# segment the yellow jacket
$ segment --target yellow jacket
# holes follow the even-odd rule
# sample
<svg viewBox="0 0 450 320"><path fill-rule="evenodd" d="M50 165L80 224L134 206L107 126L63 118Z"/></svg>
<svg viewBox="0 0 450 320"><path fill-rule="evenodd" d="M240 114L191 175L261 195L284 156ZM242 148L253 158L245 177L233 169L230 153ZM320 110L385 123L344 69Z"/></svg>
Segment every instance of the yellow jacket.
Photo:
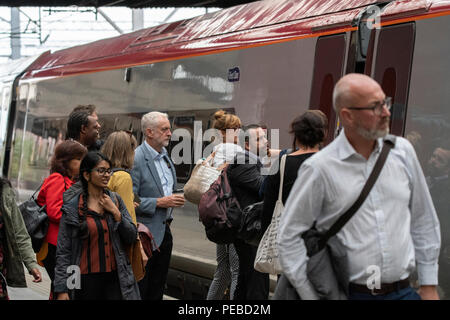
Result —
<svg viewBox="0 0 450 320"><path fill-rule="evenodd" d="M123 170L114 172L109 181L108 186L109 189L119 194L123 201L135 225L137 224L135 211L134 204L133 205L134 199L133 186L132 179L129 173Z"/></svg>

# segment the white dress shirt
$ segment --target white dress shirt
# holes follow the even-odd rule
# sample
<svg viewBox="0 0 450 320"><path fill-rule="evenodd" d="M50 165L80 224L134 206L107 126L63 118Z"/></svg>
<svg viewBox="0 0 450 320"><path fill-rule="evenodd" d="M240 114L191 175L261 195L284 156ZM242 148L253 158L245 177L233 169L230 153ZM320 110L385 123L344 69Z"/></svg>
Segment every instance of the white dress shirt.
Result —
<svg viewBox="0 0 450 320"><path fill-rule="evenodd" d="M369 266L379 266L382 283L391 283L407 278L417 265L420 285L437 285L438 259L440 247L440 226L423 173L412 145L405 138L397 137L396 146L392 149L376 182L368 196L357 212L336 235L347 254L350 282L366 285L373 271ZM318 231L323 232L327 231L337 219L356 201L374 166L382 148L382 139L378 139L375 149L367 160L355 151L342 130L339 136L328 146L305 161L300 168L297 179L287 200L281 220L278 238L280 261L284 273L304 299L312 299L317 297L306 275L306 249L300 235L311 228L315 220Z"/></svg>

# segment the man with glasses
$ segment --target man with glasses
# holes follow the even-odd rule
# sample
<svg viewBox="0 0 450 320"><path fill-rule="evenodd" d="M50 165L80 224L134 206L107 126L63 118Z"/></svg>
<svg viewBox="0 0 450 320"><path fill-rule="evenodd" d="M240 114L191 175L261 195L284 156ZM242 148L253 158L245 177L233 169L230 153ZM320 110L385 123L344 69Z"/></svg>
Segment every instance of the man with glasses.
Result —
<svg viewBox="0 0 450 320"><path fill-rule="evenodd" d="M412 145L405 138L397 137L395 146L391 151L374 186L360 208L336 235L339 251L345 253L348 264L347 276L349 299L375 299L379 300L398 299L439 299L436 288L438 281L438 259L440 247L440 226L423 173ZM280 260L284 273L303 299L314 299L318 297L306 274L307 259L305 246L301 235L314 225L319 232L328 231L338 218L355 202L368 178L381 151L384 136L389 133L391 98L387 97L378 83L369 77L361 74L348 74L337 82L333 95L334 108L344 128L333 142L303 163L286 204L281 220L278 240ZM420 287L418 294L410 285L409 277L416 267Z"/></svg>
<svg viewBox="0 0 450 320"><path fill-rule="evenodd" d="M140 146L136 148L133 168L131 172L133 183L133 191L141 200L140 205L136 209L136 217L138 222L144 225L150 230L159 249L154 251L146 266L146 275L139 283L141 298L145 300L162 300L164 288L167 276L173 244L170 226L173 208L183 206L185 201L183 195L173 194L176 188L176 175L174 166L168 155L166 148L169 144L171 136L171 129L167 114L154 111L144 115L141 122L145 139Z"/></svg>

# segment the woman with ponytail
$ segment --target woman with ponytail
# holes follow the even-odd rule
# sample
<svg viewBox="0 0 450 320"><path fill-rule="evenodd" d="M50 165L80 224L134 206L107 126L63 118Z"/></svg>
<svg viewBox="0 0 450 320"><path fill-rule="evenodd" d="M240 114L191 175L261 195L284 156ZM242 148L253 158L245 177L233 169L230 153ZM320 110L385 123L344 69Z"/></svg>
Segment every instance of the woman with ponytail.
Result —
<svg viewBox="0 0 450 320"><path fill-rule="evenodd" d="M54 290L59 300L68 300L71 292L71 298L77 300L133 300L140 299L139 290L129 261L124 248L136 242L137 230L120 196L108 190L107 186L112 172L110 162L105 156L98 152L89 152L83 159L80 166L80 179L83 187L81 194L64 203L62 207L63 214L61 219L57 245Z"/></svg>

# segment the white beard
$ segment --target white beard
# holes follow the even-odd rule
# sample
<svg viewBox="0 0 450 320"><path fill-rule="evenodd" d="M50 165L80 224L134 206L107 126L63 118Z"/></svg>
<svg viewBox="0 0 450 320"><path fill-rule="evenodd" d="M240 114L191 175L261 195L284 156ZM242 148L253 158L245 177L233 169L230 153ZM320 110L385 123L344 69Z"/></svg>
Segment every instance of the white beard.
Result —
<svg viewBox="0 0 450 320"><path fill-rule="evenodd" d="M371 130L360 127L358 127L357 130L358 134L359 134L363 137L368 140L376 140L376 139L385 137L389 132L389 127L383 130L371 129Z"/></svg>

